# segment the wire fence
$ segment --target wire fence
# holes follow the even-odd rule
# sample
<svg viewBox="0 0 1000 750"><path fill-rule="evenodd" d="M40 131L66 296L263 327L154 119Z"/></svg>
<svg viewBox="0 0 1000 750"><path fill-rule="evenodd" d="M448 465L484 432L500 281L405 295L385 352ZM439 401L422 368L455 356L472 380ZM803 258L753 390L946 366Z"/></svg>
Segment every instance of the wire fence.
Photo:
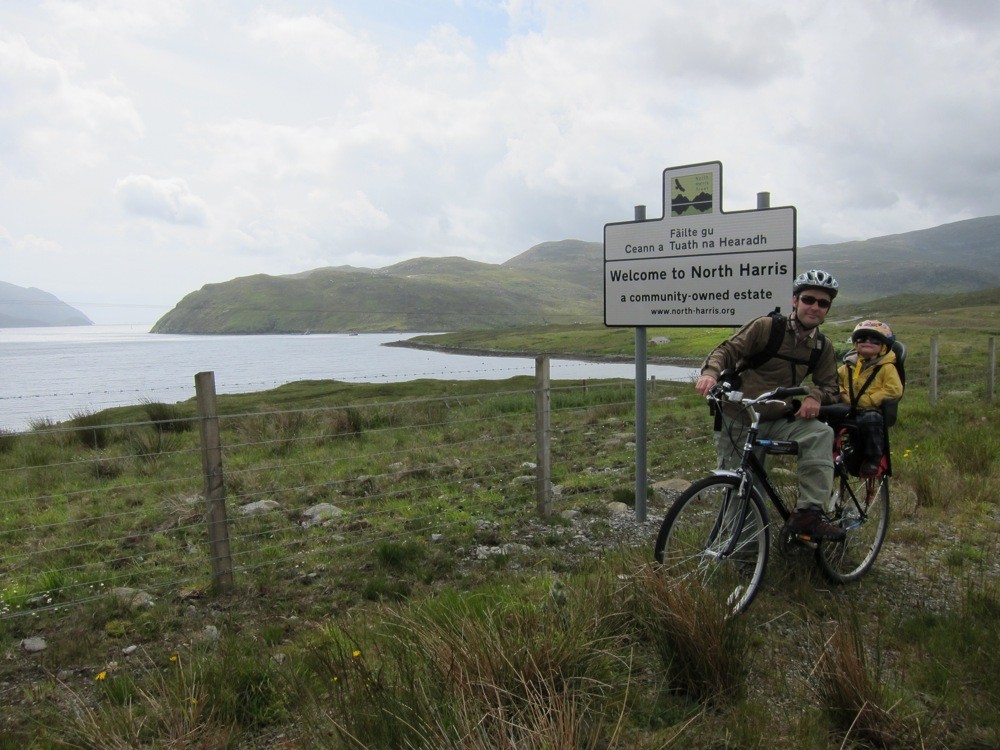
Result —
<svg viewBox="0 0 1000 750"><path fill-rule="evenodd" d="M431 545L456 566L472 565L484 555L503 555L507 540L499 530L508 520L528 523L539 514L537 386L511 381L511 388L476 382L437 395L414 398L375 398L306 408L278 408L218 414L229 552L236 586L267 592L280 583L312 581L371 558L372 552L404 555L407 544ZM198 417L167 409L149 419L107 423L96 417L19 433L0 432L0 618L35 616L116 595L130 600L148 593L154 601L205 597L217 586L206 518L206 476ZM551 500L554 513L572 509L601 522L609 502L634 498L635 391L631 381L556 381L551 387ZM704 408L688 384L657 383L649 402L649 464L653 481L677 474L691 478L711 465L710 420L675 420L678 409ZM936 381L939 406L957 396L991 398L996 360L991 351L940 355ZM907 366L909 390L927 390L936 377L924 367L932 358L911 345ZM537 531L562 545L573 529L550 524Z"/></svg>
<svg viewBox="0 0 1000 750"><path fill-rule="evenodd" d="M302 409L279 409L219 415L228 545L236 586L268 590L277 581L297 581L371 556L371 550L415 543L436 545L446 555L473 565L479 554L503 554L500 527L508 521L524 522L536 517L536 389L527 386L506 390L482 383L449 395L398 400L376 400ZM154 420L64 426L6 435L0 455L0 594L0 618L39 615L109 596L174 600L208 595L216 586L206 515L206 481L196 416L161 417ZM634 385L627 381L559 382L552 389L552 458L556 513L570 507L600 518L608 501L629 495L635 469L620 448L634 439Z"/></svg>

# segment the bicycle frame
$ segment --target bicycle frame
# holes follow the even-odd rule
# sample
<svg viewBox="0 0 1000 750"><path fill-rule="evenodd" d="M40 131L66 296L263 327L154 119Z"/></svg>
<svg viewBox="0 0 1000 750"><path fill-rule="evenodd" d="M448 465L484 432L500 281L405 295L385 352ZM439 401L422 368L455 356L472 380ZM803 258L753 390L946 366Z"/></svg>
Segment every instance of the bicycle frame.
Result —
<svg viewBox="0 0 1000 750"><path fill-rule="evenodd" d="M791 514L769 477L762 461L756 456L755 449L763 448L767 452L777 454L797 454L797 444L793 441L778 441L759 438L760 413L754 408L755 403L744 403L744 407L752 418L741 454L740 466L735 470L715 470L714 475L729 476L740 479L738 524L725 549L720 553L719 557L727 557L731 555L739 542L747 516L750 494L756 482L763 490L783 522L787 521ZM712 533L713 538L721 527L727 514L727 509L724 505ZM786 389L799 391L800 389Z"/></svg>
<svg viewBox="0 0 1000 750"><path fill-rule="evenodd" d="M782 455L797 455L797 444L793 441L783 441L760 438L760 414L754 407L757 401L741 403L751 420L741 455L740 466L734 470L715 470L714 474L740 479L738 525L734 536L720 556L724 557L730 555L736 547L746 519L751 488L756 484L785 523L792 513L773 484L762 460L758 458L756 450L762 449L767 453ZM850 502L857 513L857 520L851 527L861 526L868 518L866 499L858 496L849 484L842 484L835 481L834 485L838 493L843 485L849 496L837 498L842 502ZM847 468L836 459L840 449L838 438L834 446L834 480L846 474ZM875 479L867 479L866 490L870 494L875 487ZM728 511L725 507L721 510L717 529L721 524ZM888 477L882 477L881 481L886 482ZM765 394L764 399L773 394Z"/></svg>

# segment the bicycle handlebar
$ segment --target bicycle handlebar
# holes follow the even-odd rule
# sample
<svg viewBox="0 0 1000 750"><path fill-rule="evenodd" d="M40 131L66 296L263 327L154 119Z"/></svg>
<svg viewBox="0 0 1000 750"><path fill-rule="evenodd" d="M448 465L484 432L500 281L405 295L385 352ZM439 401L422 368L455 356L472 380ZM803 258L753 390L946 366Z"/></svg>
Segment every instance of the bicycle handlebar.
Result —
<svg viewBox="0 0 1000 750"><path fill-rule="evenodd" d="M808 395L810 389L804 386L788 387L781 387L764 393L754 398L745 398L741 392L734 390L728 382L720 381L709 391L708 398L720 401L726 400L742 403L746 405L755 405L770 401L782 401L787 398Z"/></svg>

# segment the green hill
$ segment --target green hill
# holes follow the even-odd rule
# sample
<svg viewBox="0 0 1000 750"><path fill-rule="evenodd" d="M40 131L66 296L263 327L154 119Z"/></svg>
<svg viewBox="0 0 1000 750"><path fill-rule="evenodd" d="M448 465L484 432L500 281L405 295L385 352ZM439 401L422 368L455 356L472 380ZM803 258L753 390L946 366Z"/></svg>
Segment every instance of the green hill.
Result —
<svg viewBox="0 0 1000 750"><path fill-rule="evenodd" d="M821 267L831 272L839 281L843 290L842 300L863 301L895 293L922 293L951 294L1000 285L1000 215L951 223L928 229L860 241L800 248L797 261L800 268Z"/></svg>
<svg viewBox="0 0 1000 750"><path fill-rule="evenodd" d="M599 242L567 240L539 244L500 265L454 257L410 259L378 270L345 266L323 268L288 276L257 275L206 286L184 298L151 329L157 333L266 333L487 330L557 324L598 323L603 320L603 245ZM853 242L799 248L798 268L821 267L829 270L841 281L843 303L860 303L894 294L911 295L971 292L1000 285L1000 215L947 224L935 228Z"/></svg>
<svg viewBox="0 0 1000 750"><path fill-rule="evenodd" d="M418 258L381 269L329 268L289 277L257 275L206 286L187 296L151 329L156 333L221 333L230 334L325 332L434 331L474 328L497 328L581 319L598 320L602 310L593 290L579 286L557 270L544 273L456 258Z"/></svg>

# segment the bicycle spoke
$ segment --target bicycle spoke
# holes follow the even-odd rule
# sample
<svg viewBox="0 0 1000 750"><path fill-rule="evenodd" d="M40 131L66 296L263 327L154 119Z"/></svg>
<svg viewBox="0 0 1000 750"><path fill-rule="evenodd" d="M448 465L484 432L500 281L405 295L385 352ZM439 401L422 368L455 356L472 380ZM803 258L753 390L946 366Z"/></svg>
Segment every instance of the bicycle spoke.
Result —
<svg viewBox="0 0 1000 750"><path fill-rule="evenodd" d="M744 514L743 504L737 496L738 482L731 478L711 477L695 484L679 497L665 519L658 538L655 553L663 573L675 582L696 583L717 596L730 612L734 613L744 610L756 593L766 565L768 545L768 530L759 502L754 498L748 504Z"/></svg>
<svg viewBox="0 0 1000 750"><path fill-rule="evenodd" d="M844 583L857 580L871 567L881 548L887 532L889 516L889 497L888 478L869 478L845 477L841 480L841 496L832 521L846 530L845 540L838 542L823 542L817 550L817 559L826 576L836 582Z"/></svg>

